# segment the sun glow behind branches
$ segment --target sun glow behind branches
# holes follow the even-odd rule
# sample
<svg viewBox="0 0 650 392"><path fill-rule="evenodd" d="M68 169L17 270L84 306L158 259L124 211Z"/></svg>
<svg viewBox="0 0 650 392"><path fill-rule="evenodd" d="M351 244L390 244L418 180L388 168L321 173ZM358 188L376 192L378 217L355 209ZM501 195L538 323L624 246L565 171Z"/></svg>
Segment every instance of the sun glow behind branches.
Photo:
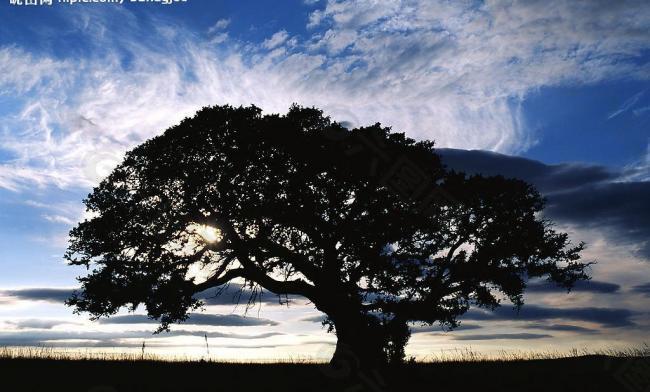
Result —
<svg viewBox="0 0 650 392"><path fill-rule="evenodd" d="M193 224L188 227L188 232L195 235L198 235L202 241L209 243L215 243L221 241L223 237L221 231L217 228L212 226L206 225Z"/></svg>
<svg viewBox="0 0 650 392"><path fill-rule="evenodd" d="M187 227L186 232L189 236L189 240L183 247L182 253L189 255L193 254L208 244L214 244L220 242L223 238L222 232L218 228L208 225L193 223ZM203 260L201 260L189 265L186 278L192 279L197 283L201 283L208 279L214 272L214 266L207 263Z"/></svg>

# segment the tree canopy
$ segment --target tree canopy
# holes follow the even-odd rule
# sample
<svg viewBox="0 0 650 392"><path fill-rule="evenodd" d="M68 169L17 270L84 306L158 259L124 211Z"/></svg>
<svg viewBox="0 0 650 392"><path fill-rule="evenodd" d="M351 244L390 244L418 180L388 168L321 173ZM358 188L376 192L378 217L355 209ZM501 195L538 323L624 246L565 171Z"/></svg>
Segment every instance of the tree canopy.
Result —
<svg viewBox="0 0 650 392"><path fill-rule="evenodd" d="M528 279L542 277L568 289L576 280L588 278L580 254L583 244L571 245L566 233L557 232L542 215L544 200L532 185L519 180L500 177L469 176L444 168L430 141L415 141L378 124L349 130L316 109L293 106L286 115L263 115L258 107L209 106L127 153L125 159L84 201L93 216L73 229L66 257L71 264L88 266L89 274L79 278L82 287L68 302L78 311L89 312L93 317L110 316L123 307L134 309L142 303L151 317L161 320L161 328L186 319L188 312L201 306L197 293L235 280L282 295L300 295L325 314L339 341L335 357L347 351L366 364L403 359L411 322L441 323L453 328L458 318L472 306L494 308L505 298L519 307ZM193 274L199 266L210 273Z"/></svg>

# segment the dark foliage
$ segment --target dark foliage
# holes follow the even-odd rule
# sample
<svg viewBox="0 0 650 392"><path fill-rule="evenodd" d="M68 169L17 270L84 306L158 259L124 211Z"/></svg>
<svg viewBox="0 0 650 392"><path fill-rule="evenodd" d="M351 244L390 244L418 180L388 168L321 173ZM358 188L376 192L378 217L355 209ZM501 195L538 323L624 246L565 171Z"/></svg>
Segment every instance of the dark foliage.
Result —
<svg viewBox="0 0 650 392"><path fill-rule="evenodd" d="M494 309L503 297L520 306L528 277L545 277L568 289L578 279L586 279L586 264L578 261L582 245L571 246L566 234L554 231L549 223L539 217L544 203L537 190L523 181L498 177L470 176L444 169L430 141L417 142L380 125L348 130L316 110L294 106L286 115L262 115L259 108L221 106L206 108L128 153L124 161L84 200L93 217L72 230L67 258L71 264L88 266L90 273L79 279L83 288L69 300L69 304L96 317L109 316L125 306L133 308L143 303L150 317L160 319L162 329L186 318L189 311L202 306L195 294L240 278L252 288L262 288L282 296L303 295L325 314L339 341L334 359L351 357L362 366L373 366L390 361L401 361L409 334L407 322L442 323L454 328L457 317L475 305ZM206 265L215 272L205 280L193 279L188 273L191 265ZM207 242L195 232L204 226L218 228L221 239ZM418 195L432 196L425 199L403 192L417 180Z"/></svg>

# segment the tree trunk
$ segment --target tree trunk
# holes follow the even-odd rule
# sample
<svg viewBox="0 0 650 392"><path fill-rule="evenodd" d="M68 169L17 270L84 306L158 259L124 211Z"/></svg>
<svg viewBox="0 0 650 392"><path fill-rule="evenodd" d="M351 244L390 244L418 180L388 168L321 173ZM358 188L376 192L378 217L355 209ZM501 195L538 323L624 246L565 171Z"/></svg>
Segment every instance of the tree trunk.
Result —
<svg viewBox="0 0 650 392"><path fill-rule="evenodd" d="M386 342L385 330L381 324L375 317L369 315L339 316L332 317L337 337L337 344L331 363L332 367L342 370L347 369L352 373L362 370L372 370L379 369L386 365L387 359L384 349Z"/></svg>

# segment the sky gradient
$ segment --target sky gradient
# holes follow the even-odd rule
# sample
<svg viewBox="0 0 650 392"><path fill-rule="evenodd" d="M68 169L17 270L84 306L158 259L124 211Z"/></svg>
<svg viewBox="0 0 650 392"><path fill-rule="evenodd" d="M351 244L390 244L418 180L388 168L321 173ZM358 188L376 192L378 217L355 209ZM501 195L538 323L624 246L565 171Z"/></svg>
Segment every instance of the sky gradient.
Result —
<svg viewBox="0 0 650 392"><path fill-rule="evenodd" d="M407 353L422 358L458 348L481 351L624 347L649 342L650 318L650 68L650 5L643 1L529 1L525 2L475 1L218 1L192 0L175 4L85 4L18 7L0 0L0 346L40 345L118 350L138 349L144 339L152 350L180 355L205 355L205 333L217 358L330 357L335 338L320 326L321 315L299 298L282 307L271 293L244 317L243 306L235 307L233 294L207 299L207 308L167 334L151 336L156 326L139 313L91 322L62 305L84 270L63 264L68 231L85 216L81 201L128 150L209 104L257 105L267 113L285 113L292 103L318 107L350 128L380 122L414 138L435 140L446 165L472 173L497 174L522 178L536 185L549 201L545 214L576 242L586 241L585 259L597 261L590 271L593 279L568 294L532 281L523 310L516 315L508 303L493 314L470 310L459 329L449 332L437 327L416 327Z"/></svg>

